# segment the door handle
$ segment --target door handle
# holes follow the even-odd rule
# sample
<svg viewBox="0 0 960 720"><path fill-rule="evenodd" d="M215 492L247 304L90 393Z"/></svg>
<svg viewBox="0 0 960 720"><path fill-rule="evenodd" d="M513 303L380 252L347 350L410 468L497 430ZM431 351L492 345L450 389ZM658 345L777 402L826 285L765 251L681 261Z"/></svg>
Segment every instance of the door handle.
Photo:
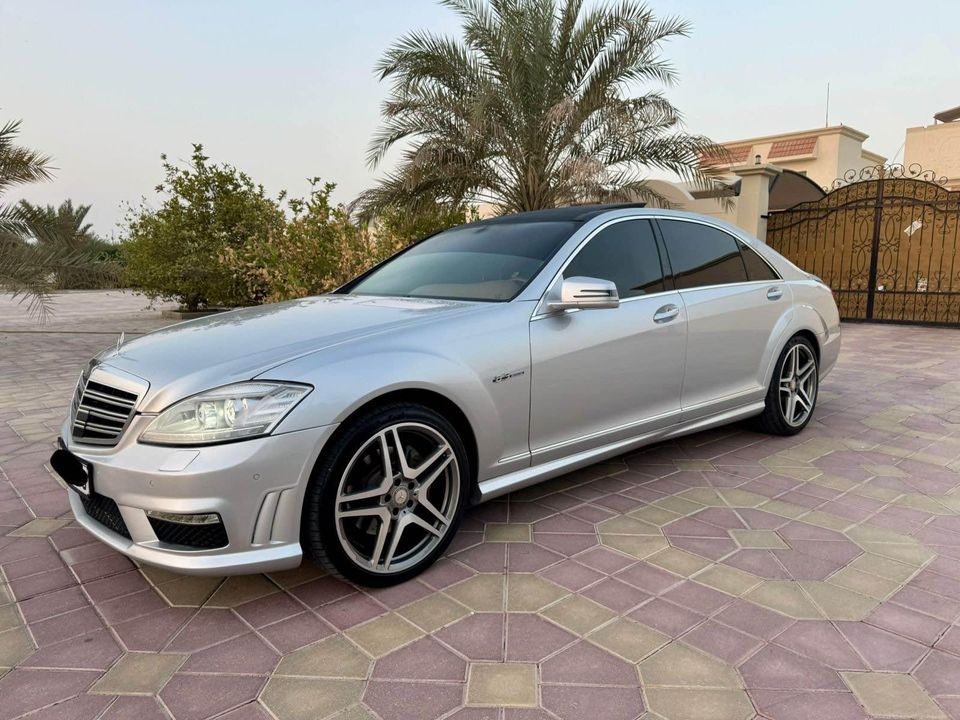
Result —
<svg viewBox="0 0 960 720"><path fill-rule="evenodd" d="M680 312L679 307L673 304L669 304L661 307L657 310L653 317L654 322L659 323L663 323L668 322L678 316Z"/></svg>
<svg viewBox="0 0 960 720"><path fill-rule="evenodd" d="M783 295L783 290L779 287L771 287L767 292L767 298L772 301L780 299Z"/></svg>

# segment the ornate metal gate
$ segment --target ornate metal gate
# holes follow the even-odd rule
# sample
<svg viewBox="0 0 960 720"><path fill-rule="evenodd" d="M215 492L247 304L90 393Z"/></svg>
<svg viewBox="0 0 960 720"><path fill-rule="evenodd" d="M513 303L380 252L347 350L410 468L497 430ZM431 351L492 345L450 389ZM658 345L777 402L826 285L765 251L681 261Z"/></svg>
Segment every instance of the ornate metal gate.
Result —
<svg viewBox="0 0 960 720"><path fill-rule="evenodd" d="M893 165L848 172L824 198L768 214L767 243L803 269L818 276L833 289L842 319L960 326L960 192L945 190L932 174L914 166Z"/></svg>

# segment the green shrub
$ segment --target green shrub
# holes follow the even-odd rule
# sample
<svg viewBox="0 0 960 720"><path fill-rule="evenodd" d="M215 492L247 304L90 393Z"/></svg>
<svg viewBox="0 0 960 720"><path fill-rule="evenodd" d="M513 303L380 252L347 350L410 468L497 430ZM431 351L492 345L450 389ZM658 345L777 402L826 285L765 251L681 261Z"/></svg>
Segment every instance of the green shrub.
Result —
<svg viewBox="0 0 960 720"><path fill-rule="evenodd" d="M178 300L184 308L193 310L209 306L234 306L263 302L265 289L252 285L224 259L229 253L253 244L264 244L282 232L285 219L278 202L267 197L262 187L232 166L209 164L201 145L195 144L188 168L177 167L162 156L165 178L156 190L167 195L159 209L150 208L144 201L128 210L122 235L121 251L127 282L152 297Z"/></svg>

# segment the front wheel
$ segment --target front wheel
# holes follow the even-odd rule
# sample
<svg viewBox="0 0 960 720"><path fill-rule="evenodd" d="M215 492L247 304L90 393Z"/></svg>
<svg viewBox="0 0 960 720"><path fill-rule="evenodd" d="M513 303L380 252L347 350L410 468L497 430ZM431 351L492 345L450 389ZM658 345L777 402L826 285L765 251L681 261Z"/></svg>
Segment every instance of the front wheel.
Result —
<svg viewBox="0 0 960 720"><path fill-rule="evenodd" d="M813 413L818 393L819 375L816 353L811 343L803 336L795 336L787 343L778 360L766 398L764 413L758 418L761 429L772 434L787 436L799 433L809 422Z"/></svg>
<svg viewBox="0 0 960 720"><path fill-rule="evenodd" d="M322 564L344 578L367 586L387 586L407 580L429 566L446 548L458 528L469 490L470 467L462 440L451 423L430 408L410 403L396 403L368 412L351 423L325 451L306 491L302 537L305 549Z"/></svg>

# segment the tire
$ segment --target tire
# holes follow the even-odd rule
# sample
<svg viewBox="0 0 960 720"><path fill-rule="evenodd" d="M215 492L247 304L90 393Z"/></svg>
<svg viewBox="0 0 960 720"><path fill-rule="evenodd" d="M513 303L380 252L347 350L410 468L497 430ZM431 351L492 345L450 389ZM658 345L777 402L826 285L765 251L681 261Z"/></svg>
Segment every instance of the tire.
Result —
<svg viewBox="0 0 960 720"><path fill-rule="evenodd" d="M366 411L340 430L320 457L305 493L301 538L305 552L337 576L363 586L382 587L403 582L425 570L442 554L458 530L469 495L471 470L463 441L454 426L438 412L416 403L396 402ZM397 452L403 448L403 459Z"/></svg>
<svg viewBox="0 0 960 720"><path fill-rule="evenodd" d="M765 401L765 409L757 420L759 429L766 433L783 436L795 435L804 429L813 416L819 389L819 370L816 350L810 341L802 336L794 336L788 342L781 353L775 366ZM787 416L792 406L794 413L792 419ZM794 397L794 405L790 405L789 397Z"/></svg>

